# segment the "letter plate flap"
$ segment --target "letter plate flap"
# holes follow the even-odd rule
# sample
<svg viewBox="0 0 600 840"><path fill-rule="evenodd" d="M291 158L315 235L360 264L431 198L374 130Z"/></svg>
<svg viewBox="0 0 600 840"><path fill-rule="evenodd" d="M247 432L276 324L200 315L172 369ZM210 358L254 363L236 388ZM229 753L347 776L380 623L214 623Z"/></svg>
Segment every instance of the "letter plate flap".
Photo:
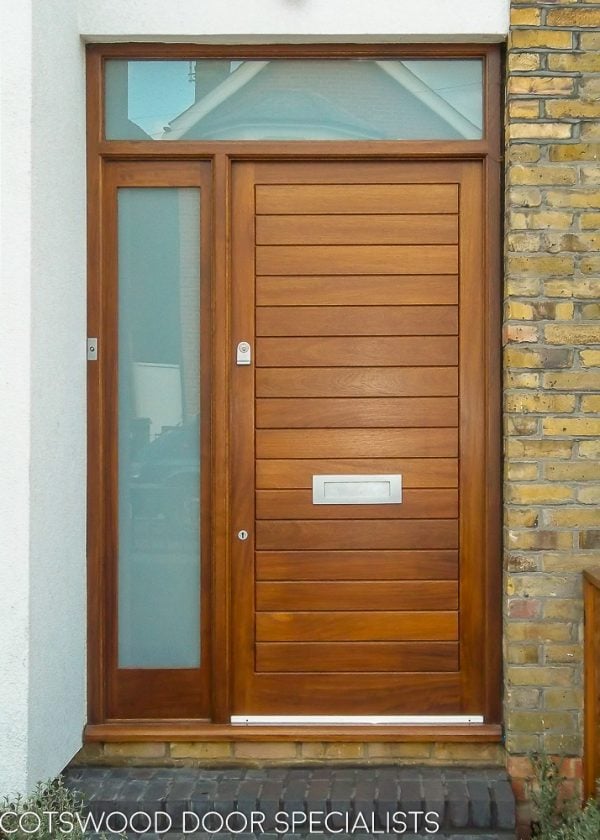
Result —
<svg viewBox="0 0 600 840"><path fill-rule="evenodd" d="M396 504L402 502L402 476L398 474L385 474L383 475L313 475L313 504Z"/></svg>

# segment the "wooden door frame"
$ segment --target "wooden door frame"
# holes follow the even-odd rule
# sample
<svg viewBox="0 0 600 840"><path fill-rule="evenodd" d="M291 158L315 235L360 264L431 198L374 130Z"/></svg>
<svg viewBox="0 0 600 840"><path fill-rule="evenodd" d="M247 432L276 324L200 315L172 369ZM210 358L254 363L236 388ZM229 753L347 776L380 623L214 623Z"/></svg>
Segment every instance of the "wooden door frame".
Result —
<svg viewBox="0 0 600 840"><path fill-rule="evenodd" d="M485 565L480 562L486 551L479 525L484 519L485 458L480 430L484 425L484 368L481 350L484 319L483 288L481 281L482 204L483 170L481 161L393 161L374 160L356 162L320 161L236 161L233 165L232 273L236 294L232 300L233 328L232 345L244 338L256 347L255 376L248 367L234 368L232 396L232 453L236 474L233 490L234 529L247 528L251 536L245 541L232 540L232 591L237 614L233 623L234 653L232 711L235 716L308 714L312 702L321 702L320 710L324 715L326 699L342 695L336 702L335 714L382 714L382 708L404 715L419 714L439 714L482 714L486 666L482 663L478 642L482 617L480 594L485 588ZM344 510L338 507L312 508L313 513L282 516L281 520L273 513L259 515L259 487L269 486L272 494L279 493L274 488L306 486L286 483L261 484L256 480L261 458L369 458L365 451L319 454L293 451L259 454L260 440L273 435L300 432L296 428L275 429L267 423L258 423L259 396L292 396L281 383L261 388L259 378L286 372L291 376L308 372L365 371L365 367L326 367L334 364L349 366L361 363L345 356L344 361L306 360L273 359L265 360L262 348L271 341L309 343L309 338L285 338L278 332L264 333L254 326L262 307L283 305L283 299L264 301L274 290L260 292L260 283L275 279L277 287L295 278L279 276L272 278L263 275L307 275L303 279L316 281L315 274L335 275L336 284L346 282L345 276L369 274L369 269L346 267L348 274L320 265L286 270L284 266L268 271L266 264L260 269L261 249L256 227L261 219L273 218L260 213L309 213L308 208L297 208L284 191L298 189L325 189L332 185L344 189L368 190L372 184L377 189L391 188L396 184L408 189L417 184L419 188L457 190L458 206L456 210L460 231L458 250L460 266L457 300L461 329L457 345L459 356L456 368L459 372L457 398L460 408L458 455L459 472L458 493L460 499L459 530L460 558L459 591L459 637L438 635L434 638L456 638L460 648L460 662L456 669L447 672L437 668L424 668L421 673L408 674L412 669L392 668L384 675L357 668L350 679L342 672L352 669L340 667L317 673L317 669L298 667L297 673L260 668L256 658L261 647L257 623L275 621L275 612L288 610L287 619L323 617L327 613L312 613L309 605L260 607L258 589L273 584L259 581L256 565L272 551L323 549L323 546L288 543L287 548L276 538L277 545L262 545L261 531L274 527L293 527L298 530L294 539L303 540L305 528L344 526L345 531L358 525L362 536L375 528L393 523L394 528L417 524L419 530L426 526L425 522L411 522L393 508L386 507L380 520L381 507L363 508L358 520L356 508L352 507L353 519L345 519ZM302 447L302 436L314 434L378 434L369 424L349 423L361 429L336 429L336 423L323 422L323 429L313 430L302 428L296 445ZM266 202L269 189L279 190L275 203L290 201L285 209L259 210L258 189ZM421 266L397 267L397 282L410 281ZM272 640L290 643L300 639L288 637L281 626L274 628L271 624ZM355 610L378 610L372 605L366 606L368 582L362 580L362 605ZM365 612L364 618L374 633L373 624L382 613ZM452 271L445 261L439 272L448 271L443 280L450 284ZM395 365L414 365L420 362L395 359ZM372 472L374 465L363 463L358 472ZM312 467L318 472L338 471L322 465ZM365 545L335 545L339 548L365 549ZM371 269L372 274L388 274L393 269ZM309 404L317 393L309 387L306 392ZM414 430L402 429L399 424L396 428L401 437ZM422 686L418 702L413 692L418 684ZM409 618L411 608L407 604L401 617ZM396 450L395 455L387 451L386 456L401 458L403 453ZM336 618L341 622L348 613L336 612ZM319 517L319 511L331 513L328 520ZM410 505L411 490L407 489L405 502ZM423 274L437 274L438 269L423 270ZM318 609L336 610L332 604ZM339 205L331 214L345 211ZM374 397L374 390L360 395ZM289 658L295 660L300 654L290 653ZM298 214L297 221L311 217ZM338 240L334 250L343 250ZM302 306L295 309L301 319ZM444 430L435 429L437 439ZM339 467L340 473L354 470ZM325 391L318 390L318 396L325 397ZM356 342L366 340L355 334ZM394 434L395 429L386 429L385 433ZM370 277L374 283L384 278ZM387 364L372 360L371 365ZM307 253L311 246L305 245L303 253ZM380 472L394 469L379 467ZM324 364L322 369L309 366ZM341 330L334 335L348 335ZM312 306L318 306L316 299L311 301ZM360 445L368 446L364 437ZM266 339L265 334L279 337ZM416 702L426 705L417 709ZM447 393L435 389L434 394ZM365 576L375 580L376 574ZM321 244L317 238L310 243ZM419 340L412 335L411 343ZM287 241L276 237L275 242ZM314 287L311 294L318 297ZM288 582L295 576L290 572ZM411 585L404 579L403 586ZM439 364L452 364L447 360ZM437 619L443 620L441 611ZM325 342L337 339L324 338ZM256 495L249 488L256 488Z"/></svg>
<svg viewBox="0 0 600 840"><path fill-rule="evenodd" d="M107 325L102 320L102 273L106 256L102 242L102 179L105 161L152 161L205 160L212 165L213 206L212 307L224 316L215 319L213 334L213 406L212 493L213 669L219 668L225 679L213 680L213 713L211 722L199 720L172 721L108 720L106 714L106 642L104 630L108 617L106 558L107 511L104 501L103 449L106 435L100 365L88 364L88 724L85 731L85 741L210 740L263 740L492 741L501 739L501 222L500 205L501 147L501 49L496 45L376 45L343 45L339 44L220 46L176 44L112 44L87 47L88 265L88 334L102 338ZM231 283L229 260L231 164L236 160L286 160L482 160L485 172L484 231L486 282L485 358L487 382L485 453L487 468L485 533L488 552L484 638L489 677L486 681L485 724L448 726L332 727L242 726L229 724L231 642L229 632L229 550L232 538L230 516L231 466L227 428L229 421L230 339L229 306ZM161 59L228 58L413 58L478 57L484 60L484 137L479 141L175 141L171 142L107 141L103 139L103 62L108 57Z"/></svg>

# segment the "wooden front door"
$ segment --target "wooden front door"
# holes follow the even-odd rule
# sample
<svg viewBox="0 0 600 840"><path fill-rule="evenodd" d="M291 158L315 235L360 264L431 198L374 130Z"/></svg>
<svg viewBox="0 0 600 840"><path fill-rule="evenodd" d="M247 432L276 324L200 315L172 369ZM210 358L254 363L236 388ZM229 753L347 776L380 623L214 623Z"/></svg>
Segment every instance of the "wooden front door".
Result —
<svg viewBox="0 0 600 840"><path fill-rule="evenodd" d="M481 162L380 162L239 162L233 163L232 226L233 343L248 342L252 349L252 365L232 365L232 562L233 716L350 715L483 715L485 694L480 641L485 620L485 408L483 186ZM389 504L313 504L314 475L401 475L403 501Z"/></svg>

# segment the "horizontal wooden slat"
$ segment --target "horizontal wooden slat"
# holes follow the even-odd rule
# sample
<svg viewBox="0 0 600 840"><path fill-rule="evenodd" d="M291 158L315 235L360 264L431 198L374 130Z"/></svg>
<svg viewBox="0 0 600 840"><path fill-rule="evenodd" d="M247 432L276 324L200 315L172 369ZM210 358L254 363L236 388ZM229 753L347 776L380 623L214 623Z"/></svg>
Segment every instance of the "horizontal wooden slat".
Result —
<svg viewBox="0 0 600 840"><path fill-rule="evenodd" d="M281 642L259 643L256 647L256 668L258 672L316 673L363 672L449 672L459 670L459 647L457 642L430 642Z"/></svg>
<svg viewBox="0 0 600 840"><path fill-rule="evenodd" d="M449 305L458 303L458 278L454 275L413 276L396 274L387 276L305 277L256 277L256 306L405 306Z"/></svg>
<svg viewBox="0 0 600 840"><path fill-rule="evenodd" d="M288 521L261 520L256 522L256 549L261 550L303 550L412 549L454 549L458 547L458 524L456 520L430 520L425 527L421 520L303 521Z"/></svg>
<svg viewBox="0 0 600 840"><path fill-rule="evenodd" d="M317 714L330 714L334 697L335 714L381 714L430 715L453 714L463 707L461 681L465 679L457 672L440 672L413 674L409 679L405 673L374 672L354 674L350 679L346 673L266 673L255 674L253 682L243 699L231 712L235 714L306 714L308 709ZM369 740L374 734L372 726L362 728L362 741ZM407 726L397 726L395 733L399 740L405 739ZM422 727L413 727L413 740L423 741ZM288 728L288 736L292 741L305 733ZM464 740L464 734L457 726L455 740ZM346 731L361 731L359 727L347 727ZM331 727L325 737L331 735ZM369 703L365 709L365 698Z"/></svg>
<svg viewBox="0 0 600 840"><path fill-rule="evenodd" d="M258 460L256 466L256 485L258 489L301 488L311 488L313 474L330 474L399 473L403 475L403 488L426 487L458 487L458 460L449 458L409 458L407 459L324 459Z"/></svg>
<svg viewBox="0 0 600 840"><path fill-rule="evenodd" d="M409 213L413 214L456 213L458 209L458 186L454 184L298 184L260 185L256 185L256 211L257 215L274 214L334 214Z"/></svg>
<svg viewBox="0 0 600 840"><path fill-rule="evenodd" d="M458 606L458 584L454 581L381 581L372 580L356 582L341 581L309 582L260 582L256 584L256 608L258 612L349 611L397 611L455 610Z"/></svg>
<svg viewBox="0 0 600 840"><path fill-rule="evenodd" d="M386 276L332 276L256 277L256 301L258 306L359 305L407 306L416 305L452 305L458 303L458 279L456 275L404 276L397 274Z"/></svg>
<svg viewBox="0 0 600 840"><path fill-rule="evenodd" d="M424 579L433 580L456 579L458 575L458 552L454 550L423 550L419 551L322 551L256 552L256 580L399 580Z"/></svg>
<svg viewBox="0 0 600 840"><path fill-rule="evenodd" d="M403 184L457 184L462 180L464 163L459 161L427 159L425 166L423 160L400 161L396 159L361 160L357 158L352 158L341 161L328 158L317 161L308 158L286 161L252 163L256 176L256 183L263 185L272 184L294 185L299 184ZM328 147L336 146L339 153L347 148L347 141L340 141L335 144L328 144ZM380 147L380 141L375 140L368 144L371 148ZM315 77L319 75L319 69L315 66L314 71ZM246 163L240 163L241 168L245 167Z"/></svg>
<svg viewBox="0 0 600 840"><path fill-rule="evenodd" d="M306 275L387 274L399 275L430 274L455 274L458 269L458 247L454 245L381 245L285 246L256 246L256 273L263 276L280 275L295 275L302 273Z"/></svg>
<svg viewBox="0 0 600 840"><path fill-rule="evenodd" d="M256 345L256 366L261 367L318 367L351 366L363 367L378 366L435 366L456 365L458 361L458 338L453 336L399 337L328 337L258 338Z"/></svg>
<svg viewBox="0 0 600 840"><path fill-rule="evenodd" d="M447 367L397 368L350 368L329 369L315 368L287 369L256 369L256 397L262 397L389 397L454 396L458 394L458 368Z"/></svg>
<svg viewBox="0 0 600 840"><path fill-rule="evenodd" d="M404 491L402 503L378 505L315 505L312 501L312 490L257 490L256 495L256 519L394 519L398 518L419 519L439 519L452 518L458 516L458 491L453 489L422 489Z"/></svg>
<svg viewBox="0 0 600 840"><path fill-rule="evenodd" d="M454 428L437 428L431 429L407 428L403 429L358 429L258 430L256 434L256 454L258 458L284 458L292 456L299 458L371 457L400 457L404 456L439 457L456 457L458 448L458 431Z"/></svg>
<svg viewBox="0 0 600 840"><path fill-rule="evenodd" d="M451 244L458 242L458 216L437 214L406 215L330 215L326 218L322 215L294 215L256 216L256 243L263 245L298 244L437 244Z"/></svg>
<svg viewBox="0 0 600 840"><path fill-rule="evenodd" d="M352 306L258 307L256 313L256 336L308 336L347 335L351 336L370 335L452 335L458 334L458 306L435 306Z"/></svg>
<svg viewBox="0 0 600 840"><path fill-rule="evenodd" d="M458 638L458 614L454 612L370 612L362 611L348 614L332 612L291 613L287 612L259 613L256 617L256 638L257 642L290 641L399 641L426 640L453 641Z"/></svg>
<svg viewBox="0 0 600 840"><path fill-rule="evenodd" d="M453 397L422 398L350 398L258 399L256 403L256 428L302 428L333 427L338 428L363 427L429 427L458 425L458 399Z"/></svg>

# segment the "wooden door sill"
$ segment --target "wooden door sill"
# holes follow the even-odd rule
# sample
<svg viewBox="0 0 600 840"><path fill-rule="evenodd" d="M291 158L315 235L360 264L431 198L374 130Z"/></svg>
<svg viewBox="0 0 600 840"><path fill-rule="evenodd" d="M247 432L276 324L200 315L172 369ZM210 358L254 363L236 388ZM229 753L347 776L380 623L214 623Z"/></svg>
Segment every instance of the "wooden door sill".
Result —
<svg viewBox="0 0 600 840"><path fill-rule="evenodd" d="M260 741L387 742L461 742L496 743L502 741L502 727L498 724L408 725L342 725L338 726L213 724L209 722L189 720L157 721L135 720L117 720L99 724L88 724L84 730L84 742L177 742Z"/></svg>

